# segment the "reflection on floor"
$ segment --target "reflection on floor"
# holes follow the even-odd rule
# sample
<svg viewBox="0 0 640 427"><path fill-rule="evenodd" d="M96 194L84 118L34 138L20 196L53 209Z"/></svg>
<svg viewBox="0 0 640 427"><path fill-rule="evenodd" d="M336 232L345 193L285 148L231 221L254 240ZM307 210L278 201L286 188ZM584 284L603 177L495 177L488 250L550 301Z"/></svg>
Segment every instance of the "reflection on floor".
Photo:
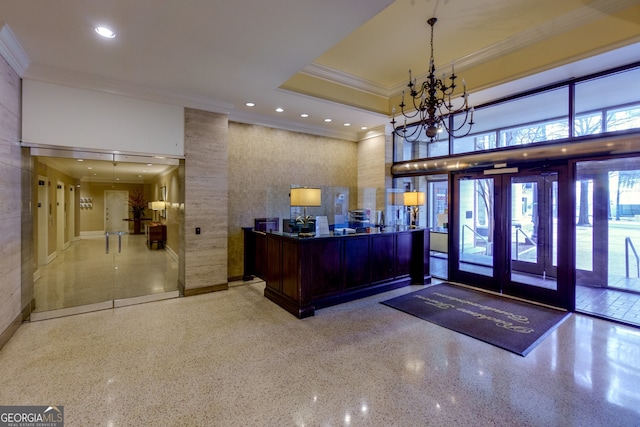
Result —
<svg viewBox="0 0 640 427"><path fill-rule="evenodd" d="M576 292L576 311L586 313L629 324L636 326L640 326L640 293L625 292L621 290L583 286L577 285ZM441 279L446 280L448 276L448 262L446 254L437 253L433 253L430 259L431 276ZM640 280L634 280L614 278L609 281L627 289L640 290Z"/></svg>
<svg viewBox="0 0 640 427"><path fill-rule="evenodd" d="M112 235L108 254L106 254L105 235L88 236L72 243L52 261L39 269L40 276L34 283L35 312L41 312L131 298L173 291L177 291L178 265L166 250L152 250L146 247L146 239L144 235L131 235L127 234L122 236L122 250L118 251L118 235Z"/></svg>
<svg viewBox="0 0 640 427"><path fill-rule="evenodd" d="M3 405L55 403L64 406L65 425L72 426L422 426L476 425L487 426L640 426L640 334L634 328L574 313L524 358L380 304L384 300L422 288L412 286L316 311L316 316L301 321L264 297L264 282L247 285L230 286L230 290L24 324L0 352L0 395Z"/></svg>

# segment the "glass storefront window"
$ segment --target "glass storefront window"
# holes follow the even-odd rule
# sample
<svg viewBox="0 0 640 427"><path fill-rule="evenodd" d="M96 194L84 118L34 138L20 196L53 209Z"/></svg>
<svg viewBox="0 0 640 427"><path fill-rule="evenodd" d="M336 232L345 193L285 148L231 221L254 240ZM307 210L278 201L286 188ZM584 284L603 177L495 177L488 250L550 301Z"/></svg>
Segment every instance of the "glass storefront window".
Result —
<svg viewBox="0 0 640 427"><path fill-rule="evenodd" d="M615 131L631 129L640 128L640 106L636 106L635 108L631 107L627 107L607 112L607 131Z"/></svg>
<svg viewBox="0 0 640 427"><path fill-rule="evenodd" d="M638 92L630 89L636 87L640 77L640 67L613 74L606 75L580 82L575 84L575 103L576 119L574 123L574 135L578 136L602 133L604 126L606 131L613 131L640 128L640 105L638 101ZM602 122L604 116L606 122Z"/></svg>

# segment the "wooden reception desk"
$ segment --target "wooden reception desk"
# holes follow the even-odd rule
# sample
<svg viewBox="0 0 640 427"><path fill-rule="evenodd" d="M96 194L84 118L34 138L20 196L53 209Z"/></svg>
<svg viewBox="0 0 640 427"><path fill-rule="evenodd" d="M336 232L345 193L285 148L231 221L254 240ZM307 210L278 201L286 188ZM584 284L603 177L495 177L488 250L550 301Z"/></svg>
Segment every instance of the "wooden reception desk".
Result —
<svg viewBox="0 0 640 427"><path fill-rule="evenodd" d="M430 284L429 265L429 230L415 229L346 235L332 235L310 238L300 238L295 234L276 232L267 233L244 228L245 248L245 279L257 276L266 281L265 296L299 318L314 316L314 310L412 284Z"/></svg>

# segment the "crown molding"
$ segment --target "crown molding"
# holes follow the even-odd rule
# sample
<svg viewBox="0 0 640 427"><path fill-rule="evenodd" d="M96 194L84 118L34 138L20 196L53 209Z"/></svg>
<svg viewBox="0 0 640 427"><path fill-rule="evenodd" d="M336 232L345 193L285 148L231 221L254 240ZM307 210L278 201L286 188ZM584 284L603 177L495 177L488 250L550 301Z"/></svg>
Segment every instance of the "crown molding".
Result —
<svg viewBox="0 0 640 427"><path fill-rule="evenodd" d="M389 88L385 86L372 81L355 76L330 67L315 63L313 63L301 69L301 73L333 83L338 84L363 91L376 96L387 97L389 96Z"/></svg>
<svg viewBox="0 0 640 427"><path fill-rule="evenodd" d="M637 4L637 0L596 0L588 5L584 6L564 15L560 16L541 25L522 32L485 48L474 52L455 61L456 67L464 69L486 61L491 60L560 34L562 34L591 23L606 16Z"/></svg>
<svg viewBox="0 0 640 427"><path fill-rule="evenodd" d="M2 24L0 31L0 56L4 57L4 58L21 79L30 64L30 60L8 25L9 24Z"/></svg>
<svg viewBox="0 0 640 427"><path fill-rule="evenodd" d="M596 0L591 3L541 25L520 33L455 60L456 70L462 70L472 67L487 61L492 60L559 34L567 32L637 4L637 0ZM300 71L305 74L334 83L350 87L379 96L390 97L402 91L406 86L406 82L401 82L391 87L382 85L317 63L313 63ZM438 68L434 74L440 74L452 64L447 64ZM420 81L427 79L428 73L415 76Z"/></svg>

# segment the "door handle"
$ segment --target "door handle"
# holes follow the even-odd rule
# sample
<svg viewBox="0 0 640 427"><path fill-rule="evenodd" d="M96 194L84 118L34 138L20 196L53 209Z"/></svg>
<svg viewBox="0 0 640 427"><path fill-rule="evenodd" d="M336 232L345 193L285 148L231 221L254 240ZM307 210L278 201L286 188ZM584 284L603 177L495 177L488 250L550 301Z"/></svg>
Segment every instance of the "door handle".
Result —
<svg viewBox="0 0 640 427"><path fill-rule="evenodd" d="M118 233L118 253L121 253L122 241L122 233L120 230Z"/></svg>
<svg viewBox="0 0 640 427"><path fill-rule="evenodd" d="M109 232L105 232L106 244L106 254L109 254Z"/></svg>

